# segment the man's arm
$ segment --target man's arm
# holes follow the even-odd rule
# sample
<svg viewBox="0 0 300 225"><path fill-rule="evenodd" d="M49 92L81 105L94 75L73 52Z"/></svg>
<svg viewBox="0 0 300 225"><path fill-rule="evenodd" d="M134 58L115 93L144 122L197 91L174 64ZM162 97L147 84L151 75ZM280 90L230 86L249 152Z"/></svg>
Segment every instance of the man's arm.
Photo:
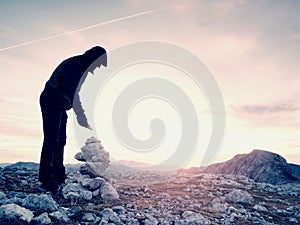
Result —
<svg viewBox="0 0 300 225"><path fill-rule="evenodd" d="M88 124L87 119L87 118L84 112L85 112L82 106L82 104L80 100L79 93L80 90L82 85L84 82L87 76L87 72L85 73L84 73L80 80L75 93L73 103L73 109L77 117L77 122L78 120L79 125L89 129L92 130L91 126Z"/></svg>
<svg viewBox="0 0 300 225"><path fill-rule="evenodd" d="M78 120L79 125L88 128L90 128L89 123L88 125L86 114L85 116L84 110L82 106L78 92L79 91L76 91L73 102L73 109L77 117L77 122Z"/></svg>
<svg viewBox="0 0 300 225"><path fill-rule="evenodd" d="M86 78L87 74L88 73L84 71L84 67L81 63L81 59L80 61L79 58L75 57L76 58L71 58L68 64L65 68L64 86L63 91L63 96L66 96L71 102L71 106L76 114L79 125L87 128L90 129L90 127L87 121L87 118L84 112L85 112L82 106L82 104L80 100L79 93L80 89Z"/></svg>

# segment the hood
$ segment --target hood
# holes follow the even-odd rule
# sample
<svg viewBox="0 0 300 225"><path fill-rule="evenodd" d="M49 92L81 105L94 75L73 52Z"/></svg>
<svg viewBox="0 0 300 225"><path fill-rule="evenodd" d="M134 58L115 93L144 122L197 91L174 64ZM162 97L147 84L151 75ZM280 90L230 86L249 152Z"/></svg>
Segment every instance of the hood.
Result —
<svg viewBox="0 0 300 225"><path fill-rule="evenodd" d="M83 55L88 65L90 65L97 59L101 56L103 56L100 59L100 64L106 67L107 65L107 57L106 50L103 48L99 46L96 46L86 51Z"/></svg>

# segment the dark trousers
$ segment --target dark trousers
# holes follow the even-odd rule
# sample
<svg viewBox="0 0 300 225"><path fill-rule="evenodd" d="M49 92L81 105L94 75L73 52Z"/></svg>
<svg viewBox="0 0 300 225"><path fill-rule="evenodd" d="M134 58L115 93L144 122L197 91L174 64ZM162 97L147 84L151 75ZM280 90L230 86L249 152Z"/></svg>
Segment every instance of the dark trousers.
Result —
<svg viewBox="0 0 300 225"><path fill-rule="evenodd" d="M66 180L65 169L63 163L64 147L66 143L66 131L67 115L65 110L60 109L58 102L54 94L50 88L46 86L40 97L40 104L42 113L43 121L43 128L44 138L40 160L39 177L39 181L43 183L54 181L58 183L62 183Z"/></svg>

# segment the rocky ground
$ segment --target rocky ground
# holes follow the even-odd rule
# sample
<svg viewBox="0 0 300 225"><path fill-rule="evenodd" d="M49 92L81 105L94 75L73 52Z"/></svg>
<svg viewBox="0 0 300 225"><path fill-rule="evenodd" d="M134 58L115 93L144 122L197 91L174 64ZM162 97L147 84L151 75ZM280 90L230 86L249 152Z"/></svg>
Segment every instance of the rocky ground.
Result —
<svg viewBox="0 0 300 225"><path fill-rule="evenodd" d="M224 224L300 224L300 184L294 184L274 185L262 183L256 183L252 180L242 176L193 173L186 171L171 175L170 173L144 170L128 171L122 176L122 171L114 170L108 174L119 195L119 200L111 201L104 201L99 195L89 201L81 199L66 199L61 195L42 194L37 192L39 184L37 180L38 171L35 167L9 167L0 169L0 224L118 224ZM70 178L75 173L69 173Z"/></svg>

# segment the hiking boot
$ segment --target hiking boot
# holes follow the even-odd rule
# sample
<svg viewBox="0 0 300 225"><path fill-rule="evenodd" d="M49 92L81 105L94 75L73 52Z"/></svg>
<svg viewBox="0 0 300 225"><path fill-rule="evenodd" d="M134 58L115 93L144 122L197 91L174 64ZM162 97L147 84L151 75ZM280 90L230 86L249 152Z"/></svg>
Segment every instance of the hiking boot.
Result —
<svg viewBox="0 0 300 225"><path fill-rule="evenodd" d="M49 181L45 183L42 183L38 189L39 191L43 193L50 192L55 194L56 193L59 191L59 186L56 182L52 181Z"/></svg>

